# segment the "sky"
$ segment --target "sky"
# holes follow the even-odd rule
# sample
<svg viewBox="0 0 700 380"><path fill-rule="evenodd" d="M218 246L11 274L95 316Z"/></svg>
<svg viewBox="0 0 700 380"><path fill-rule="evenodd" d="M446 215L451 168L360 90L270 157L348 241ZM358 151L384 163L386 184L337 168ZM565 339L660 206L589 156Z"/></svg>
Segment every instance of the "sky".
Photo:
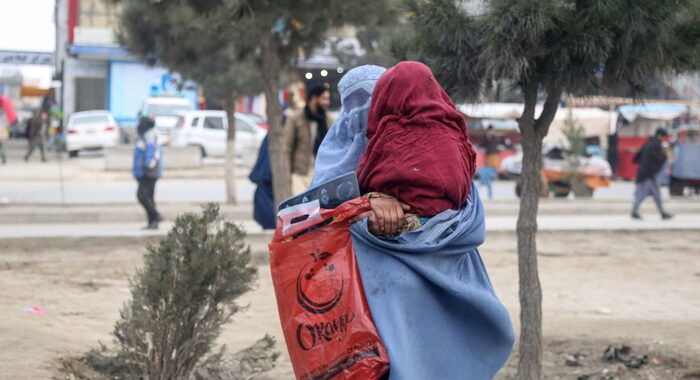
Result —
<svg viewBox="0 0 700 380"><path fill-rule="evenodd" d="M54 48L55 36L54 13L54 0L0 0L0 50L22 50L52 52ZM38 80L46 87L50 82L53 68L31 65L21 65L20 69L27 80ZM0 65L0 70L7 67L7 65Z"/></svg>

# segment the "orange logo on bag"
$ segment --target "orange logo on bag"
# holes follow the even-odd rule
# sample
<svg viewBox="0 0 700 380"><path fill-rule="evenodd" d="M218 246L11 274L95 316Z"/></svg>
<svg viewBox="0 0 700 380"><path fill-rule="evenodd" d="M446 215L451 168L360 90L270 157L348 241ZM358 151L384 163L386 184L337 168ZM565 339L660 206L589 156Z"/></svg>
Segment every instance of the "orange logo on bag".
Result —
<svg viewBox="0 0 700 380"><path fill-rule="evenodd" d="M323 314L333 309L339 303L342 298L344 286L344 278L335 269L335 265L327 263L333 254L327 252L319 253L317 251L310 254L313 259L313 262L303 266L297 277L297 301L304 309L315 314ZM314 301L304 292L304 288L310 289L312 293L318 295L326 299L326 301ZM323 297L330 292L330 298ZM322 263L322 268L318 267L317 263ZM320 280L315 278L320 276Z"/></svg>

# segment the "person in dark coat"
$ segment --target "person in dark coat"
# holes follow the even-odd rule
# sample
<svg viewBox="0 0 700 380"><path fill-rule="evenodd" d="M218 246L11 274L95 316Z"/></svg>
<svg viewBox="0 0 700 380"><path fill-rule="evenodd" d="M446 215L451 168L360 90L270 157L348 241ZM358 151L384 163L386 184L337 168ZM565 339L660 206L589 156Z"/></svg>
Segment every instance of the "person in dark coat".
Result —
<svg viewBox="0 0 700 380"><path fill-rule="evenodd" d="M144 229L158 229L159 222L164 220L157 210L154 198L155 187L157 180L163 175L163 168L162 147L158 140L158 135L153 118L144 115L140 119L137 128L137 139L134 152L133 169L133 175L138 183L137 198L146 211L148 224Z"/></svg>
<svg viewBox="0 0 700 380"><path fill-rule="evenodd" d="M662 142L667 133L664 129L658 129L653 137L650 137L646 144L637 153L634 158L634 162L639 164L636 179L636 185L631 216L634 219L642 219L639 213L639 206L646 197L652 196L659 212L664 220L672 218L672 215L666 212L663 207L659 186L657 182L657 176L665 164L667 157L662 146Z"/></svg>
<svg viewBox="0 0 700 380"><path fill-rule="evenodd" d="M485 150L486 158L486 165L493 168L497 170L499 166L500 162L499 151L499 138L496 134L493 125L489 125L486 130L485 140L482 146Z"/></svg>
<svg viewBox="0 0 700 380"><path fill-rule="evenodd" d="M284 130L284 139L291 165L291 185L292 193L298 194L307 190L313 177L314 159L322 141L333 122L332 118L326 111L330 104L330 92L324 85L316 85L307 90L307 103L304 108L291 112L286 119Z"/></svg>
<svg viewBox="0 0 700 380"><path fill-rule="evenodd" d="M27 134L29 141L29 146L28 151L24 158L27 162L36 148L40 151L42 163L46 161L44 145L44 137L47 129L45 128L48 116L45 112L35 111L34 116L27 121Z"/></svg>
<svg viewBox="0 0 700 380"><path fill-rule="evenodd" d="M258 156L257 161L249 177L250 181L256 184L257 188L254 195L254 219L261 225L263 229L274 229L276 223L274 197L272 179L272 173L269 156L269 136L266 136L261 144Z"/></svg>

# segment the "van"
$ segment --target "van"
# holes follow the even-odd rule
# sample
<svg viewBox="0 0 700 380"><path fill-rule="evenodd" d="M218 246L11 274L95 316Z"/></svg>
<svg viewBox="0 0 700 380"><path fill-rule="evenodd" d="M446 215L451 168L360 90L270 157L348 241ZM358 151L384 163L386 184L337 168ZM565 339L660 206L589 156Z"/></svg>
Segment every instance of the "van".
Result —
<svg viewBox="0 0 700 380"><path fill-rule="evenodd" d="M159 138L161 144L167 145L170 140L170 133L175 126L179 119L179 113L193 110L193 106L188 99L179 97L149 97L144 100L140 109L140 115L147 114L154 119Z"/></svg>

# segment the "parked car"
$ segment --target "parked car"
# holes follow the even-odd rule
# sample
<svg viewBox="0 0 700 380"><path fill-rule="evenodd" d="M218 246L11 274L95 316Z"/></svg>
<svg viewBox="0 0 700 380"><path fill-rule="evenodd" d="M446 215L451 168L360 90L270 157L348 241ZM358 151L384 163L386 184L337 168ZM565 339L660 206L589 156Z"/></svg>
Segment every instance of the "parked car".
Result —
<svg viewBox="0 0 700 380"><path fill-rule="evenodd" d="M152 97L146 98L143 102L140 110L140 114L146 113L154 119L161 144L167 145L170 140L170 135L172 130L178 122L181 113L193 110L191 102L186 98L170 96L164 96L162 97Z"/></svg>
<svg viewBox="0 0 700 380"><path fill-rule="evenodd" d="M80 150L92 150L113 147L117 146L119 141L120 133L117 122L109 111L101 110L92 111L76 112L71 115L66 126L66 147L70 157L77 157Z"/></svg>
<svg viewBox="0 0 700 380"><path fill-rule="evenodd" d="M195 146L199 147L202 156L224 156L226 152L226 142L228 123L227 116L224 111L201 110L181 113L171 136L171 145L176 147ZM237 158L247 164L251 164L256 158L259 147L267 132L265 129L244 114L236 113L236 126L235 153Z"/></svg>
<svg viewBox="0 0 700 380"><path fill-rule="evenodd" d="M249 118L254 122L261 126L264 130L269 130L269 126L266 121L261 115L253 113L244 113L243 115L248 118Z"/></svg>

